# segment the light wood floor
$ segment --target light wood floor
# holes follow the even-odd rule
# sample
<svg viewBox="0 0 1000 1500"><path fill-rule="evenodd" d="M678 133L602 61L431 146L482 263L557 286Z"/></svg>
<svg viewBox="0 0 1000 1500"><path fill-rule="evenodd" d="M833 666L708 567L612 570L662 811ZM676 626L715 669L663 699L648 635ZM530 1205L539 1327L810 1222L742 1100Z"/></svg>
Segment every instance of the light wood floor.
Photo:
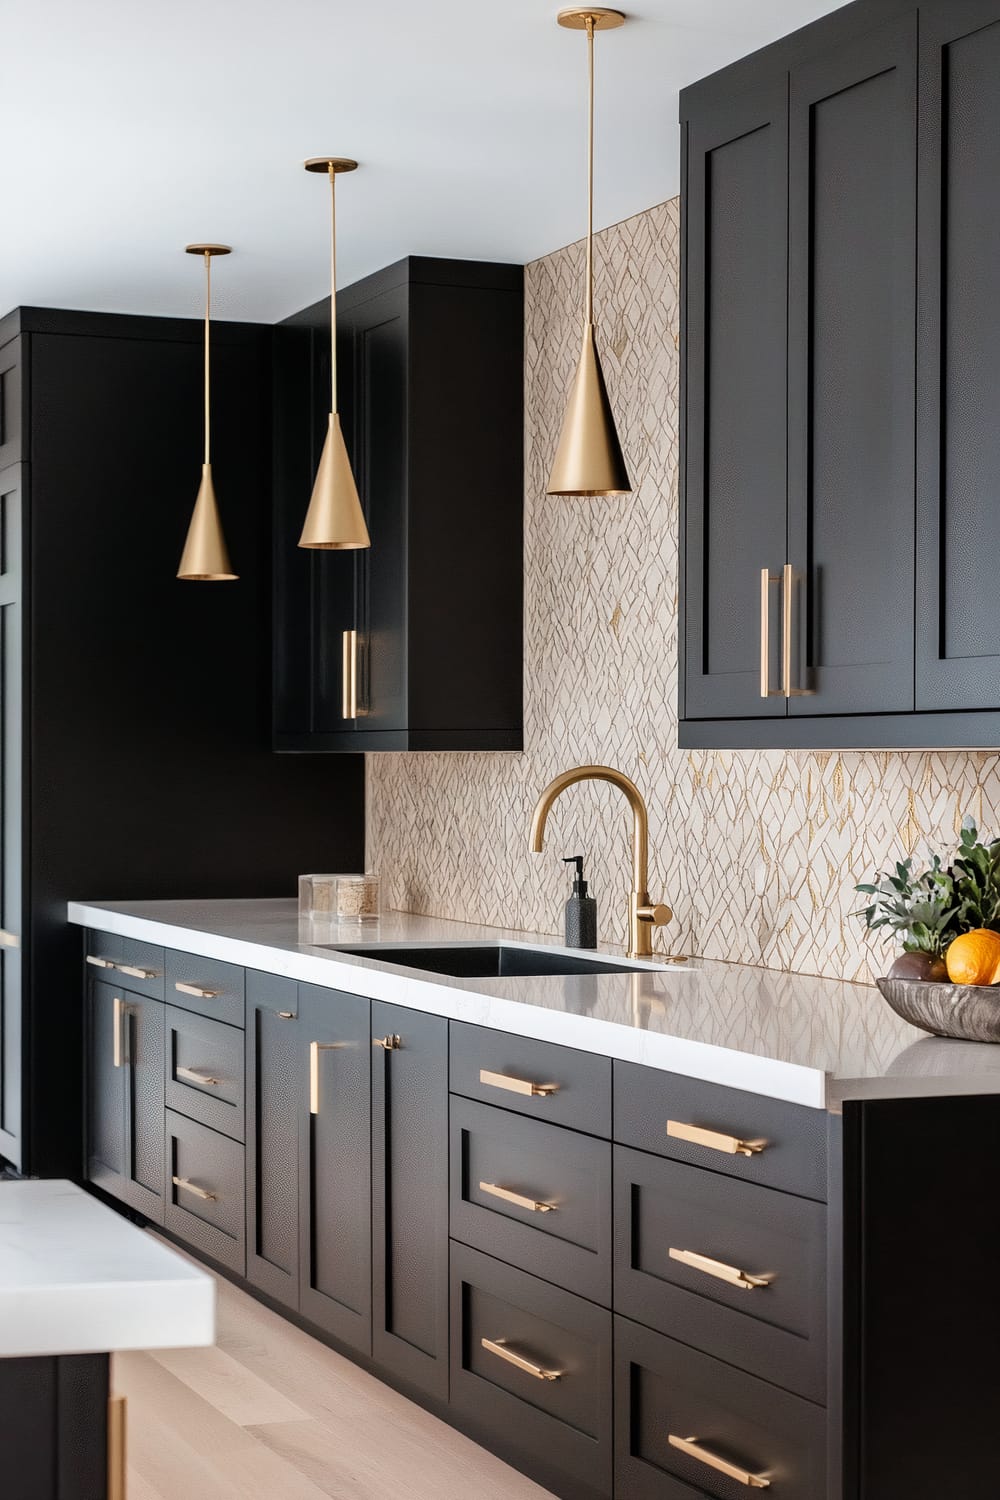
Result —
<svg viewBox="0 0 1000 1500"><path fill-rule="evenodd" d="M218 1278L218 1330L215 1348L115 1355L113 1373L114 1391L128 1397L129 1500L390 1500L544 1500L549 1493L226 1282Z"/></svg>

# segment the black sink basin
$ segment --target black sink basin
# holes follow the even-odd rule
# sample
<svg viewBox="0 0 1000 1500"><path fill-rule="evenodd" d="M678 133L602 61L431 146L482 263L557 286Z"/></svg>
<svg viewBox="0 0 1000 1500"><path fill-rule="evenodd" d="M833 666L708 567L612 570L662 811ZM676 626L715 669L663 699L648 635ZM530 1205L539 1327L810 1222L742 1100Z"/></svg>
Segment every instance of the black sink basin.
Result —
<svg viewBox="0 0 1000 1500"><path fill-rule="evenodd" d="M468 978L562 976L634 972L634 966L608 959L570 955L549 949L480 944L433 947L424 946L408 947L376 944L356 948L322 945L343 953L445 975Z"/></svg>

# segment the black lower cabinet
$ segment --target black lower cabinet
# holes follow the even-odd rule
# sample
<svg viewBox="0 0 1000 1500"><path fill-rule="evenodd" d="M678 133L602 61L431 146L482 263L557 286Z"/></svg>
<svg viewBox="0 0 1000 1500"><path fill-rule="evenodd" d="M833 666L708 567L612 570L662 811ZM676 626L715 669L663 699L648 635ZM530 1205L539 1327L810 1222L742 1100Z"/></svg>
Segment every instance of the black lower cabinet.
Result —
<svg viewBox="0 0 1000 1500"><path fill-rule="evenodd" d="M0 1488L5 1500L96 1500L108 1493L108 1416L109 1356L105 1353L0 1359L0 1450L4 1472Z"/></svg>
<svg viewBox="0 0 1000 1500"><path fill-rule="evenodd" d="M101 981L91 980L88 989L88 1179L155 1223L163 1224L165 1193L164 1162L164 1004Z"/></svg>
<svg viewBox="0 0 1000 1500"><path fill-rule="evenodd" d="M616 1500L689 1500L701 1491L720 1500L730 1500L750 1489L767 1487L790 1500L826 1500L826 1411L759 1379L621 1317L615 1317L615 1370Z"/></svg>
<svg viewBox="0 0 1000 1500"><path fill-rule="evenodd" d="M443 1402L448 1396L448 1023L444 1018L373 1001L372 1152L373 1358L402 1381Z"/></svg>
<svg viewBox="0 0 1000 1500"><path fill-rule="evenodd" d="M299 1263L298 1125L302 1079L298 1024L298 983L265 973L246 973L246 1078L247 1124L246 1139L247 1279L268 1295L290 1307L297 1307Z"/></svg>
<svg viewBox="0 0 1000 1500"><path fill-rule="evenodd" d="M244 1166L243 1145L193 1120L168 1110L164 1121L169 1184L164 1223L167 1230L229 1270L243 1277L246 1266Z"/></svg>
<svg viewBox="0 0 1000 1500"><path fill-rule="evenodd" d="M562 1496L580 1500L603 1500L612 1493L611 1312L472 1249L453 1242L451 1252L451 1405L472 1435Z"/></svg>
<svg viewBox="0 0 1000 1500"><path fill-rule="evenodd" d="M371 1354L372 1270L371 1239L371 1063L373 1050L369 999L318 987L300 985L298 1025L300 1067L309 1074L308 1105L302 1098L299 1109L299 1312L311 1322L364 1355Z"/></svg>

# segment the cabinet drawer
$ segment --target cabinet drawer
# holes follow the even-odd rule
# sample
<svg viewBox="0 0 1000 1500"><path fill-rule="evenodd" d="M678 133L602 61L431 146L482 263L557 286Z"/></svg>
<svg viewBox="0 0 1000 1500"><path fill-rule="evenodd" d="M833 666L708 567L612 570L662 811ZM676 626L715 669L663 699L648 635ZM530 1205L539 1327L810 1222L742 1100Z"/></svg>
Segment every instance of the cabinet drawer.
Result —
<svg viewBox="0 0 1000 1500"><path fill-rule="evenodd" d="M85 963L88 973L104 974L110 981L123 983L131 992L160 1000L164 998L165 953L162 947L127 937L95 931L87 931L85 950Z"/></svg>
<svg viewBox="0 0 1000 1500"><path fill-rule="evenodd" d="M826 1390L826 1208L821 1204L622 1147L615 1147L615 1309L626 1315L808 1398L823 1403Z"/></svg>
<svg viewBox="0 0 1000 1500"><path fill-rule="evenodd" d="M240 1141L244 1139L244 1034L242 1030L171 1006L166 1006L166 1047L165 1096L168 1107Z"/></svg>
<svg viewBox="0 0 1000 1500"><path fill-rule="evenodd" d="M453 1237L606 1306L611 1306L611 1144L457 1097L451 1101L451 1186L450 1229Z"/></svg>
<svg viewBox="0 0 1000 1500"><path fill-rule="evenodd" d="M482 1443L526 1469L543 1484L563 1494L569 1481L574 1496L594 1500L611 1492L611 1313L469 1248L453 1243L451 1258L451 1328L452 1350L451 1403Z"/></svg>
<svg viewBox="0 0 1000 1500"><path fill-rule="evenodd" d="M827 1194L827 1113L630 1063L614 1062L615 1098L614 1139L621 1144L825 1202Z"/></svg>
<svg viewBox="0 0 1000 1500"><path fill-rule="evenodd" d="M822 1408L616 1315L615 1322L615 1362L616 1500L691 1500L693 1488L719 1500L737 1500L754 1491L753 1475L784 1500L823 1500L826 1495L826 1419Z"/></svg>
<svg viewBox="0 0 1000 1500"><path fill-rule="evenodd" d="M561 1046L462 1023L451 1022L450 1085L452 1092L543 1120L607 1138L611 1135L611 1061L605 1058Z"/></svg>
<svg viewBox="0 0 1000 1500"><path fill-rule="evenodd" d="M242 1144L170 1110L166 1111L167 1199L164 1226L185 1242L241 1275L245 1272L244 1150Z"/></svg>
<svg viewBox="0 0 1000 1500"><path fill-rule="evenodd" d="M240 1027L244 1025L245 972L242 967L193 955L170 951L166 958L166 997L170 1004Z"/></svg>

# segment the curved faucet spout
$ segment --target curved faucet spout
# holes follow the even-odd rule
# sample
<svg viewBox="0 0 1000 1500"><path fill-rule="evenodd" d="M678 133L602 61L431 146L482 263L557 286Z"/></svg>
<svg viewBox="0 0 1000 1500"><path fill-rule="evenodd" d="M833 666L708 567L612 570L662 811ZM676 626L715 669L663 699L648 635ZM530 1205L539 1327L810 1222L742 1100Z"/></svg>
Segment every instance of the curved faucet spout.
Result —
<svg viewBox="0 0 1000 1500"><path fill-rule="evenodd" d="M589 765L569 770L554 778L542 792L537 802L532 816L529 839L530 850L538 854L542 849L548 816L557 798L570 786L586 780L605 781L615 786L625 795L632 813L632 853L633 875L629 912L629 957L646 957L652 954L651 926L666 924L672 914L667 906L650 905L647 887L648 877L648 818L645 803L635 783L621 772L607 766Z"/></svg>

